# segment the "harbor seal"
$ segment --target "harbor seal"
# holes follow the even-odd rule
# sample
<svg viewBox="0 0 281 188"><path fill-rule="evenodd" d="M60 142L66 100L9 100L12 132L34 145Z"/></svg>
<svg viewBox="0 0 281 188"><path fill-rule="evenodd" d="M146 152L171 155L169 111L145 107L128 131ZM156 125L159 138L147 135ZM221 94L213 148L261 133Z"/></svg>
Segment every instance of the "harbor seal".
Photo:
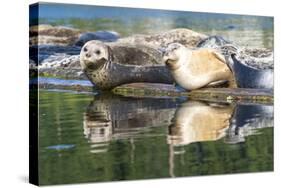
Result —
<svg viewBox="0 0 281 188"><path fill-rule="evenodd" d="M237 86L241 88L246 88L267 89L273 89L274 85L273 80L273 66L269 64L270 65L262 65L261 63L257 63L255 67L253 62L251 63L244 63L242 59L238 59L240 58L234 54L232 54L231 57L233 64L229 64L232 70L235 77L236 83L237 81ZM250 60L252 59L248 59L246 60Z"/></svg>
<svg viewBox="0 0 281 188"><path fill-rule="evenodd" d="M177 43L171 43L167 48L164 54L163 59L168 68L171 72L176 83L185 89L190 90L201 88L206 86L220 83L229 82L230 87L235 87L232 73L225 61L224 57L212 49L204 49L192 50L187 48L181 44Z"/></svg>
<svg viewBox="0 0 281 188"><path fill-rule="evenodd" d="M273 72L274 74L273 67L273 53L266 53L266 55L261 57L254 57L245 53L245 51L233 48L230 44L221 48L228 49L225 55L227 60L226 62L230 68L234 75L236 83L239 88L245 88L266 89L273 89Z"/></svg>
<svg viewBox="0 0 281 188"><path fill-rule="evenodd" d="M173 79L169 71L162 62L162 56L161 52L147 46L139 45L133 45L116 43L108 44L98 41L88 41L82 48L80 54L80 63L83 70L91 82L100 89L106 90L111 89L119 85L129 83L140 82L161 83L165 83L169 84L173 83Z"/></svg>

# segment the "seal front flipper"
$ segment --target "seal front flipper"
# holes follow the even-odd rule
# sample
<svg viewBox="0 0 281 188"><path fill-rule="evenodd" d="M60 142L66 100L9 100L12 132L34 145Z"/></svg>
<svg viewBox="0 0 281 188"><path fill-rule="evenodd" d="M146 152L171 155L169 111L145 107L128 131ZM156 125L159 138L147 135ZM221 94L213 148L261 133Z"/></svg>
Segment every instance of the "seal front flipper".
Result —
<svg viewBox="0 0 281 188"><path fill-rule="evenodd" d="M223 55L217 52L212 50L211 52L213 56L214 54L214 58L215 57L220 61L224 63L226 62L226 61Z"/></svg>
<svg viewBox="0 0 281 188"><path fill-rule="evenodd" d="M216 87L223 86L228 83L228 80L218 80L220 81L215 81L208 84L206 87Z"/></svg>

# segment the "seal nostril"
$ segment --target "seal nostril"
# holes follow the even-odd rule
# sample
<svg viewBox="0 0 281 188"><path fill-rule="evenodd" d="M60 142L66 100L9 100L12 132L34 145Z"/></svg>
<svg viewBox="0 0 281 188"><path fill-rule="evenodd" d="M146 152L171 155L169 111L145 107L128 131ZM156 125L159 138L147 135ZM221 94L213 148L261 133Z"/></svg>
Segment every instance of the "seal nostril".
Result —
<svg viewBox="0 0 281 188"><path fill-rule="evenodd" d="M85 56L88 58L92 56L88 53L85 54Z"/></svg>
<svg viewBox="0 0 281 188"><path fill-rule="evenodd" d="M87 52L88 50L85 46L83 50L85 52Z"/></svg>

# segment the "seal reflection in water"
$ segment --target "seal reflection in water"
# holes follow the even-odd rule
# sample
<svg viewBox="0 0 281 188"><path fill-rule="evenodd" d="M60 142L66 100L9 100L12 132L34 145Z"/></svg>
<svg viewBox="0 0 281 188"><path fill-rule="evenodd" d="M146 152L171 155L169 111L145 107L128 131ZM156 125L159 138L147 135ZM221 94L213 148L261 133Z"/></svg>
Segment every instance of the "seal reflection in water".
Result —
<svg viewBox="0 0 281 188"><path fill-rule="evenodd" d="M187 101L180 106L176 111L168 132L167 141L169 145L169 172L171 177L175 177L175 165L179 159L181 163L184 163L186 147L189 144L194 143L198 149L199 154L194 156L198 158L198 160L203 160L206 156L203 154L208 154L208 147L202 147L200 142L211 141L215 141L223 138L224 143L229 144L235 144L246 141L246 137L252 135L261 134L259 130L265 128L273 126L273 105L245 104L246 103L241 104L239 103L234 106L227 104L219 104L191 101ZM241 145L237 145L238 147L231 146L231 148L238 148L240 153ZM216 152L220 153L220 147L217 147ZM176 158L175 156L181 156Z"/></svg>
<svg viewBox="0 0 281 188"><path fill-rule="evenodd" d="M171 125L169 127L168 143L175 146L186 145L195 142L212 141L217 140L225 136L225 133L229 126L229 121L231 117L233 111L233 107L229 105L214 105L202 102L196 101L187 101L180 106L176 111Z"/></svg>
<svg viewBox="0 0 281 188"><path fill-rule="evenodd" d="M167 126L173 117L176 106L176 101L171 99L143 99L127 98L109 94L104 94L95 97L95 98L88 106L84 116L83 126L85 138L91 143L91 152L94 153L107 151L107 146L111 140L128 139L134 139L141 133L146 133L146 136L150 136L150 132L151 128L159 126ZM155 136L155 134L151 135L151 136Z"/></svg>
<svg viewBox="0 0 281 188"><path fill-rule="evenodd" d="M235 144L240 142L244 142L247 136L253 135L257 134L259 129L261 129L273 126L273 105L267 105L240 103L234 106L229 104L219 104L194 101L187 101L180 106L176 111L171 125L169 127L168 144L175 146L187 145L195 142L214 141L224 137L224 142L228 144Z"/></svg>
<svg viewBox="0 0 281 188"><path fill-rule="evenodd" d="M177 84L187 90L192 90L212 85L218 85L221 83L229 82L229 87L235 87L235 83L233 75L231 71L227 65L223 56L212 49L203 49L193 50L189 49L182 45L178 43L171 43L165 50L163 59L168 68Z"/></svg>
<svg viewBox="0 0 281 188"><path fill-rule="evenodd" d="M230 144L234 144L238 143L243 142L245 141L247 136L253 135L260 134L259 129L261 129L274 126L273 125L273 105L267 105L251 104L243 103L245 104L240 104L235 107L230 123L230 126L226 133L226 137L224 138L224 142Z"/></svg>

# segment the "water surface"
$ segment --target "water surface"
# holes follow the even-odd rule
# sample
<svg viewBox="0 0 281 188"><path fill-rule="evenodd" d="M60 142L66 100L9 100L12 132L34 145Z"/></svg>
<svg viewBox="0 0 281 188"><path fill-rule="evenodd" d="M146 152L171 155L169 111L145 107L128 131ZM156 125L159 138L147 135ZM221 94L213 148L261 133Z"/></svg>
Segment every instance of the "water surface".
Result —
<svg viewBox="0 0 281 188"><path fill-rule="evenodd" d="M56 184L90 182L176 177L249 172L273 171L273 105L265 105L242 104L236 105L209 103L184 99L152 99L148 98L144 99L127 98L108 94L90 95L75 93L40 90L39 95L39 111L40 117L39 122L40 126L39 131L39 170L40 184Z"/></svg>

